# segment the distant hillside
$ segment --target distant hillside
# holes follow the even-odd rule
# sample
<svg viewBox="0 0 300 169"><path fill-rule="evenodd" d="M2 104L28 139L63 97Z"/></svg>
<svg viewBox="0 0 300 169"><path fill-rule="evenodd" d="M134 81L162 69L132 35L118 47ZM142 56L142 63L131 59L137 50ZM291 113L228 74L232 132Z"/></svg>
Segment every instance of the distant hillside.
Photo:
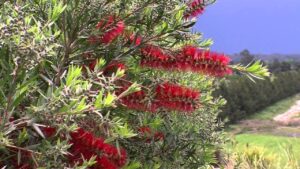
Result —
<svg viewBox="0 0 300 169"><path fill-rule="evenodd" d="M269 55L263 54L256 54L254 55L256 59L263 60L267 62L272 61L276 59L279 61L300 61L300 54L287 55L279 54L273 54ZM234 62L239 62L242 57L242 55L240 54L234 54L230 56Z"/></svg>

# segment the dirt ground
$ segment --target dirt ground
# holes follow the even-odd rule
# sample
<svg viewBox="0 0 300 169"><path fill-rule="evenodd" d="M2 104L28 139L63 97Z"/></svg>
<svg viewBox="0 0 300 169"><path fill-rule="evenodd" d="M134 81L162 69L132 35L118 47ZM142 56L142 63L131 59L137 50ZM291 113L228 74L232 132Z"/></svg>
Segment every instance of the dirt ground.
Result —
<svg viewBox="0 0 300 169"><path fill-rule="evenodd" d="M300 100L298 101L297 101L295 105L292 106L289 110L282 114L276 116L272 119L276 122L283 125L300 126Z"/></svg>
<svg viewBox="0 0 300 169"><path fill-rule="evenodd" d="M273 120L246 120L240 121L237 128L236 126L233 132L235 133L233 134L244 133L265 133L282 136L296 137L300 137L300 100L298 100L295 105L292 106L289 110L282 114L278 115L273 118Z"/></svg>

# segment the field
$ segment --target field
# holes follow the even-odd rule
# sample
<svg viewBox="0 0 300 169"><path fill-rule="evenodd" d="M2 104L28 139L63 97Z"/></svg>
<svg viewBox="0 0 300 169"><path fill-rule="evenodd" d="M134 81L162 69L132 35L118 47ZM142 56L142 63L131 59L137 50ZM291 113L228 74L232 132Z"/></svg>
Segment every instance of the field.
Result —
<svg viewBox="0 0 300 169"><path fill-rule="evenodd" d="M239 153L243 153L248 151L249 149L258 148L264 152L264 154L277 160L275 161L281 164L278 164L283 167L287 163L292 161L300 164L300 126L288 126L279 124L272 120L274 117L285 112L299 100L300 100L300 95L295 95L295 96L282 100L250 117L246 120L244 120L235 125L232 125L228 131L231 135L234 141L227 145L229 150ZM298 168L299 166L295 167Z"/></svg>

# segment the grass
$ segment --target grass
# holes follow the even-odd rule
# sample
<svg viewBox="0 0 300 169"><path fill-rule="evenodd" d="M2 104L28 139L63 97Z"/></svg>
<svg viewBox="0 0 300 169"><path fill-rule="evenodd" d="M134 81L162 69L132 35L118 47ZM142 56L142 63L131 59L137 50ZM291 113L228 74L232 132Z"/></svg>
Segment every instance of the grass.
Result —
<svg viewBox="0 0 300 169"><path fill-rule="evenodd" d="M281 114L285 112L298 100L300 100L300 94L298 94L293 96L277 102L274 104L266 108L261 111L260 111L249 117L249 119L269 120L272 120L276 115Z"/></svg>
<svg viewBox="0 0 300 169"><path fill-rule="evenodd" d="M240 134L235 136L236 145L234 146L234 150L237 151L241 152L245 151L246 147L260 147L264 148L266 154L278 157L278 160L285 162L288 161L287 153L286 155L285 153L289 146L293 146L289 148L291 148L297 160L300 162L300 138L285 137L279 136L268 135L252 134Z"/></svg>
<svg viewBox="0 0 300 169"><path fill-rule="evenodd" d="M250 133L243 133L244 128L240 134L235 135L233 140L234 140L232 145L227 144L227 150L242 153L249 151L249 148L259 147L264 149L266 155L274 157L280 163L280 167L283 168L283 166L289 162L289 155L294 154L294 161L298 161L298 164L300 164L300 138L287 137L281 136L271 135L275 133L271 133L266 132L266 134ZM298 94L293 96L286 99L280 101L264 109L249 117L248 119L257 120L272 120L275 116L283 113L287 111L290 107L294 105L297 100L300 100L300 94ZM242 127L239 125L231 125L227 130L230 134L230 131L234 131ZM299 131L299 128L288 128L287 130L294 130Z"/></svg>

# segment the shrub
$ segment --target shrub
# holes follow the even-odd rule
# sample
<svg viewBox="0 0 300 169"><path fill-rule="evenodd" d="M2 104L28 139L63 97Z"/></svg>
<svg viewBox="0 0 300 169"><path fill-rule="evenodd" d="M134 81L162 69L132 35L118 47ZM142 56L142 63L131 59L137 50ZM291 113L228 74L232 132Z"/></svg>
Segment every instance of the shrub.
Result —
<svg viewBox="0 0 300 169"><path fill-rule="evenodd" d="M217 116L225 100L218 98L214 99L211 95L217 78L231 74L233 68L253 75L262 76L265 69L258 64L247 68L230 66L228 56L207 50L211 42L200 39L199 33L192 33L190 28L195 24L194 16L201 14L206 6L214 1L196 0L188 1L172 0L168 1L152 0L118 0L114 1L74 0L41 0L23 0L2 2L0 16L0 111L1 115L0 126L0 166L15 168L156 168L197 168L217 163L213 152L222 144L222 123L218 123Z"/></svg>

